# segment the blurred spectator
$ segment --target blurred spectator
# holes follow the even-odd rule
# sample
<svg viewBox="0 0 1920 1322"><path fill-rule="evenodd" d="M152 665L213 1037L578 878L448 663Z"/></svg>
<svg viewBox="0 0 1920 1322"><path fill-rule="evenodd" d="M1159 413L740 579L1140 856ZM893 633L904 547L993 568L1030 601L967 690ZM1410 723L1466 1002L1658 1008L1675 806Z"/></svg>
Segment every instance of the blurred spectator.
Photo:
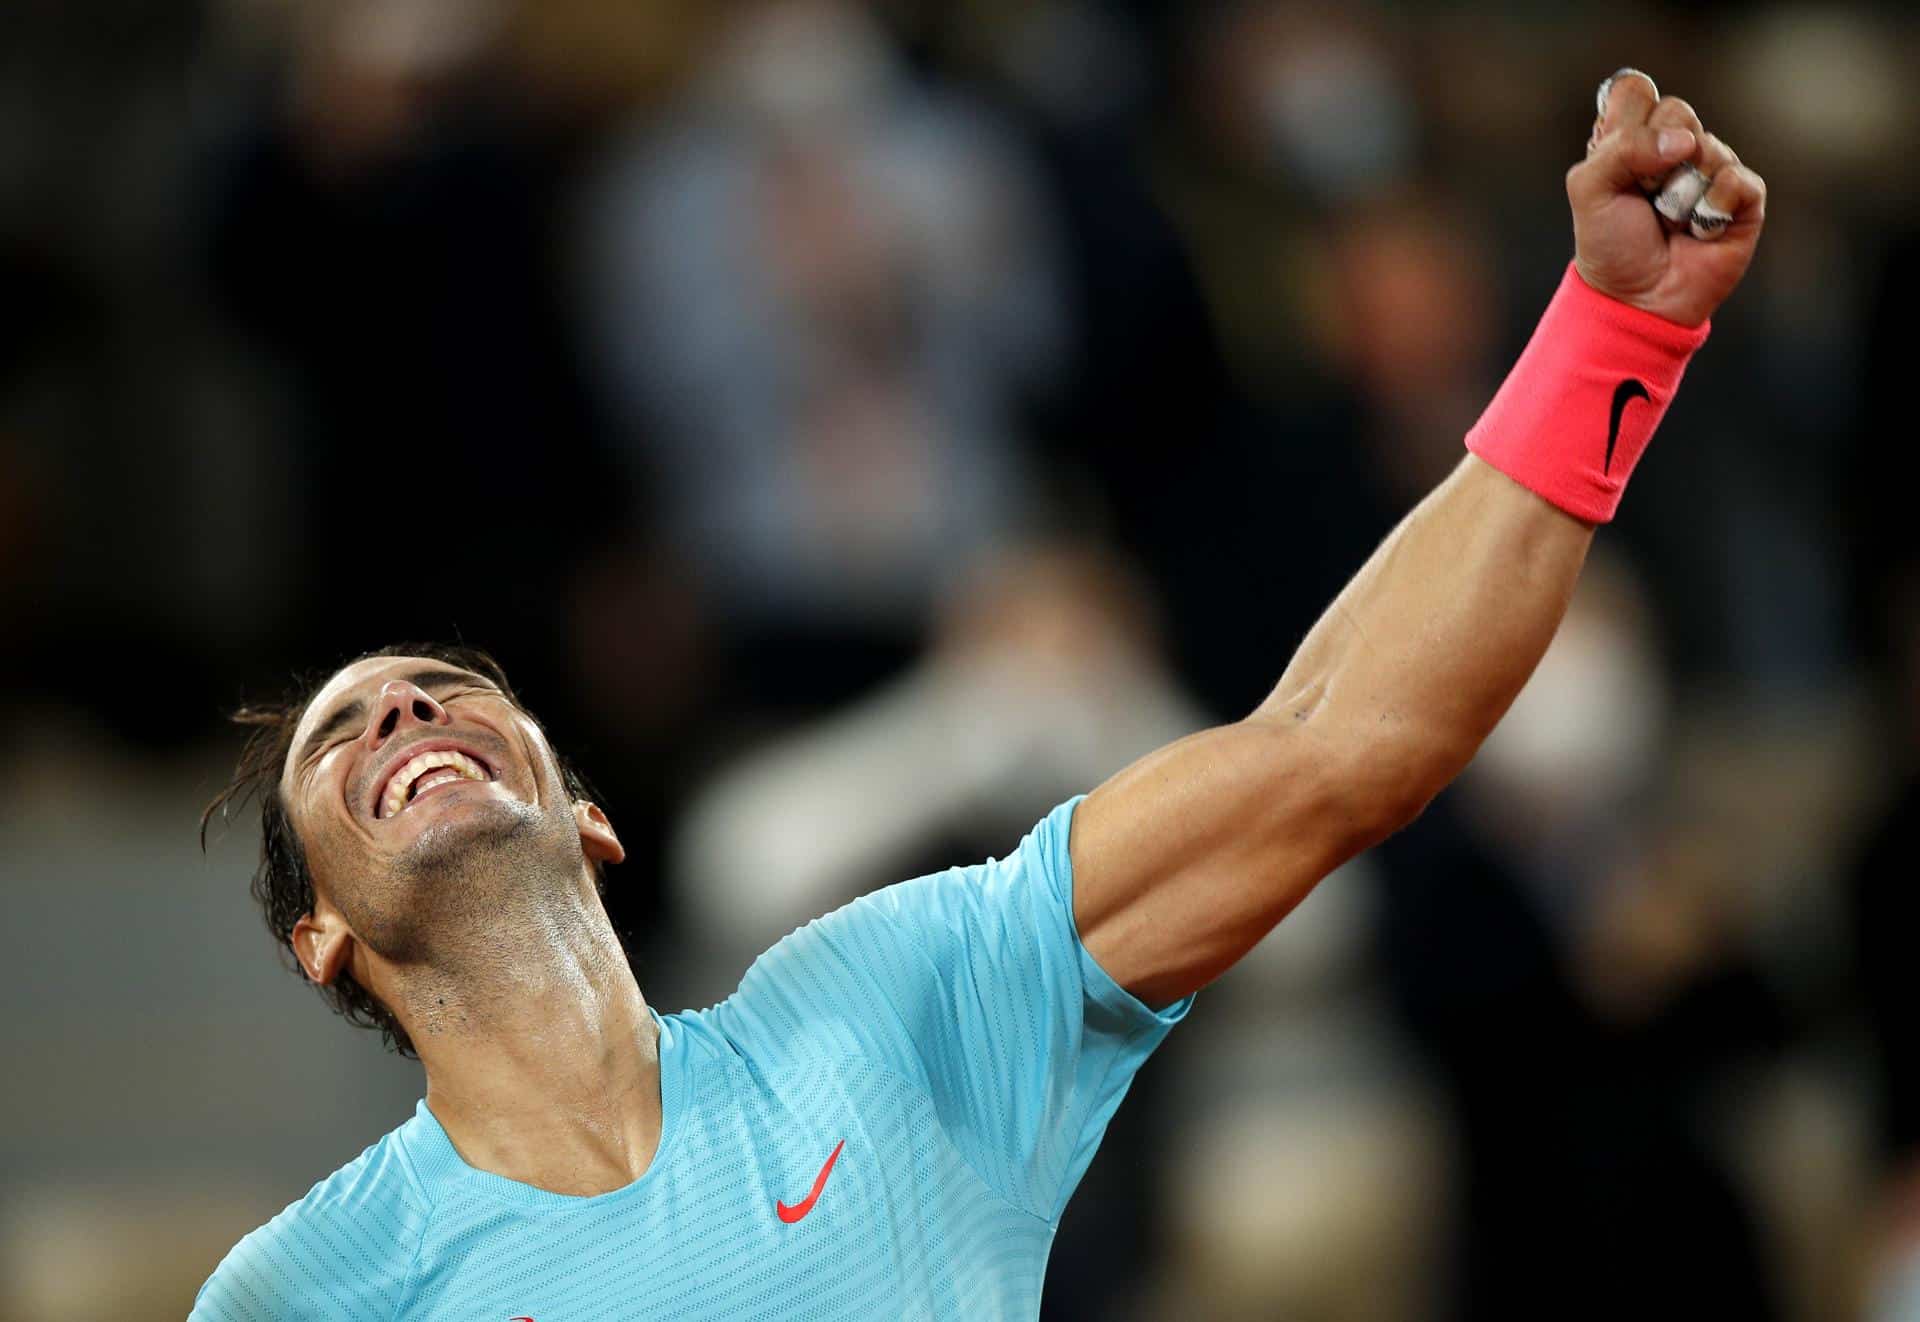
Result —
<svg viewBox="0 0 1920 1322"><path fill-rule="evenodd" d="M997 850L1059 801L1093 786L1126 763L1203 725L1203 717L1165 672L1148 602L1119 564L1092 547L1032 546L1009 551L975 570L949 600L929 653L906 673L851 707L774 741L726 769L692 801L683 817L673 861L682 914L715 980L702 994L724 995L738 971L786 932L864 891L962 855L942 853L964 840Z"/></svg>
<svg viewBox="0 0 1920 1322"><path fill-rule="evenodd" d="M1460 1152L1452 1315L1468 1318L1528 1317L1548 1298L1555 1316L1615 1318L1659 1300L1661 1316L1779 1317L1781 1281L1755 1206L1715 1135L1730 1123L1720 1088L1782 1045L1782 1016L1743 939L1742 891L1727 871L1725 852L1695 816L1660 807L1664 681L1650 642L1643 591L1615 563L1596 559L1542 665L1468 774L1453 802L1380 851L1390 882L1383 931L1386 978L1447 1094ZM1597 1243L1608 1244L1605 1272L1586 1270Z"/></svg>
<svg viewBox="0 0 1920 1322"><path fill-rule="evenodd" d="M235 323L287 380L296 457L299 631L289 652L305 662L400 638L463 635L498 645L511 664L547 676L569 560L597 528L619 527L633 512L621 489L594 481L591 422L576 382L547 242L550 180L492 65L501 11L486 0L306 6L288 67L262 90L267 105L237 120L213 183L207 249L216 286Z"/></svg>
<svg viewBox="0 0 1920 1322"><path fill-rule="evenodd" d="M1450 1178L1445 1119L1379 992L1381 973L1370 933L1378 918L1380 876L1364 858L1330 876L1236 969L1204 993L1208 1014L1176 1043L1150 1149L1164 1194L1156 1228L1162 1249L1144 1317L1174 1322L1191 1317L1250 1322L1296 1317L1338 1322L1376 1322L1429 1316L1444 1272L1444 1212Z"/></svg>
<svg viewBox="0 0 1920 1322"><path fill-rule="evenodd" d="M1490 366L1497 337L1502 284L1470 212L1417 196L1402 196L1389 206L1356 211L1330 246L1329 263L1336 299L1324 314L1322 331L1340 372L1358 396L1359 436L1375 485L1392 508L1411 507L1460 462L1463 437L1497 384Z"/></svg>
<svg viewBox="0 0 1920 1322"><path fill-rule="evenodd" d="M1398 53L1363 5L1342 10L1264 0L1241 1L1197 10L1189 35L1177 106L1182 139L1160 164L1176 187L1170 198L1201 266L1208 296L1238 378L1251 397L1287 411L1299 407L1299 395L1339 373L1335 342L1347 314L1331 249L1354 213L1388 210L1417 184L1421 167L1408 81Z"/></svg>
<svg viewBox="0 0 1920 1322"><path fill-rule="evenodd" d="M1017 146L971 101L914 83L861 8L828 0L769 0L745 6L686 102L659 126L642 126L614 151L586 199L584 289L606 392L623 424L634 473L661 482L663 516L685 559L699 573L761 699L805 704L852 695L905 659L925 628L934 594L957 566L1026 525L1033 513L1032 472L1021 447L1023 406L1059 374L1065 335L1049 222Z"/></svg>
<svg viewBox="0 0 1920 1322"><path fill-rule="evenodd" d="M1191 13L1170 121L1157 140L1152 167L1198 278L1201 325L1174 322L1182 338L1162 409L1132 411L1157 423L1162 435L1112 453L1105 441L1117 428L1090 428L1087 461L1109 487L1123 537L1164 582L1184 674L1218 715L1240 715L1266 693L1282 660L1371 547L1460 454L1460 438L1490 389L1503 286L1485 246L1482 211L1426 184L1404 52L1366 7L1339 13L1265 1L1207 7ZM1138 369L1121 397L1133 403L1158 378L1157 365ZM1348 87L1322 76L1334 69L1362 71Z"/></svg>

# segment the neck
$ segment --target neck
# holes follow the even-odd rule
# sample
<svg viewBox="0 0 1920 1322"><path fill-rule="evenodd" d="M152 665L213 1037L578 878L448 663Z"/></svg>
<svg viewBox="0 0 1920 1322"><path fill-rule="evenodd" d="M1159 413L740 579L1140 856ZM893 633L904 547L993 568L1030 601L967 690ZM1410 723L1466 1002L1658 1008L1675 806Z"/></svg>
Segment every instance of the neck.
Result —
<svg viewBox="0 0 1920 1322"><path fill-rule="evenodd" d="M490 915L488 940L393 974L396 1008L426 1067L429 1106L467 1164L553 1192L588 1196L626 1186L646 1171L657 1148L662 1122L657 1030L604 910L588 880L583 891L529 911Z"/></svg>

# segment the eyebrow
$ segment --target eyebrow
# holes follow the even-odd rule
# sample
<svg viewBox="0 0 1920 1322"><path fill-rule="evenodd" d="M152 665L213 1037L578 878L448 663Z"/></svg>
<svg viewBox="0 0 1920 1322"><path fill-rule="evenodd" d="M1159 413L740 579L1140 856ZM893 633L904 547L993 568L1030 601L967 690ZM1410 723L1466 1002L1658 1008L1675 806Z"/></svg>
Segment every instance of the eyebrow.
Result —
<svg viewBox="0 0 1920 1322"><path fill-rule="evenodd" d="M330 741L366 719L367 707L364 700L356 698L335 709L309 736L302 746L295 765L302 766ZM424 690L444 689L463 684L471 684L497 690L497 686L480 675L469 671L441 668L417 670L400 678Z"/></svg>

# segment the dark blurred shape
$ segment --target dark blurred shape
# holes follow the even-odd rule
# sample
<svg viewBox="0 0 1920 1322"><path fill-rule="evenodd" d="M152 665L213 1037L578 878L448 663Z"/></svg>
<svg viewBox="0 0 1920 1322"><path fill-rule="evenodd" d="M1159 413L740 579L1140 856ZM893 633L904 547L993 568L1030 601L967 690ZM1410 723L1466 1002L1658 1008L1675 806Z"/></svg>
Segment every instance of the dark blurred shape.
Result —
<svg viewBox="0 0 1920 1322"><path fill-rule="evenodd" d="M1657 804L1663 698L1640 590L1612 564L1594 563L1544 663L1457 793L1379 852L1387 871L1382 964L1402 1016L1445 1088L1459 1136L1460 1186L1452 1224L1458 1247L1448 1315L1468 1319L1554 1317L1779 1317L1781 1280L1758 1208L1727 1159L1724 1087L1784 1046L1785 1017L1743 939L1742 888L1729 872L1731 852L1700 813Z"/></svg>
<svg viewBox="0 0 1920 1322"><path fill-rule="evenodd" d="M47 604L33 600L33 589L48 574L47 507L53 498L50 477L31 448L33 395L45 368L48 344L67 341L74 333L82 301L77 290L47 266L45 258L24 244L0 246L0 303L11 310L0 327L0 635L22 641L42 632L45 622L37 617ZM32 667L27 647L15 645L0 652L0 705L27 682Z"/></svg>
<svg viewBox="0 0 1920 1322"><path fill-rule="evenodd" d="M577 382L548 239L555 178L489 70L490 6L348 5L327 10L306 33L289 69L258 92L265 105L238 119L213 171L206 248L216 288L236 327L284 373L291 396L297 562L287 656L307 665L404 636L495 642L516 672L552 676L570 565L582 546L625 525L634 504L621 488L597 481L591 419Z"/></svg>
<svg viewBox="0 0 1920 1322"><path fill-rule="evenodd" d="M1886 792L1856 849L1849 884L1858 984L1872 1055L1881 1203L1885 1217L1876 1254L1888 1297L1886 1317L1904 1317L1920 1296L1920 1030L1912 972L1914 942L1920 930L1920 538L1916 538L1910 506L1920 464L1910 443L1867 447L1855 456L1853 550L1857 558L1859 621L1865 651L1874 661L1884 719L1878 771ZM1920 232L1909 232L1890 244L1877 297L1868 359L1864 435L1877 438L1911 434L1911 354L1908 325L1920 290Z"/></svg>

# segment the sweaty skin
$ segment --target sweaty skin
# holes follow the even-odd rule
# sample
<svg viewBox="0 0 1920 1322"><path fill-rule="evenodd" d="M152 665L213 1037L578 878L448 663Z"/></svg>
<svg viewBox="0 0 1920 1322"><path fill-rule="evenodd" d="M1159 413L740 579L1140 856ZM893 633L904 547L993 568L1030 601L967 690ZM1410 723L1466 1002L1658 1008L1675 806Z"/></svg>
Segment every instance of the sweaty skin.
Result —
<svg viewBox="0 0 1920 1322"><path fill-rule="evenodd" d="M623 1187L645 1173L662 1129L656 1029L596 890L591 861L618 862L624 851L596 805L570 800L544 731L486 680L438 662L402 657L362 660L335 675L303 712L280 784L314 876L317 904L293 930L292 947L309 977L326 984L347 967L407 1028L427 1073L428 1104L467 1163L556 1193L588 1195ZM421 796L392 817L379 816L385 777L423 745L451 742L487 764L490 781L453 783Z"/></svg>
<svg viewBox="0 0 1920 1322"><path fill-rule="evenodd" d="M1311 631L1267 699L1249 718L1178 741L1128 768L1093 792L1074 817L1075 918L1087 949L1120 984L1150 1004L1168 1004L1206 984L1236 962L1336 866L1405 825L1466 765L1535 668L1566 610L1594 530L1470 455L1385 540ZM1698 326L1733 291L1751 259L1764 218L1765 187L1678 97L1660 99L1644 76L1614 79L1587 158L1567 173L1578 272L1597 291L1681 325ZM1713 177L1704 201L1733 218L1708 241L1662 222L1639 185L1640 177L1663 177L1685 163Z"/></svg>

